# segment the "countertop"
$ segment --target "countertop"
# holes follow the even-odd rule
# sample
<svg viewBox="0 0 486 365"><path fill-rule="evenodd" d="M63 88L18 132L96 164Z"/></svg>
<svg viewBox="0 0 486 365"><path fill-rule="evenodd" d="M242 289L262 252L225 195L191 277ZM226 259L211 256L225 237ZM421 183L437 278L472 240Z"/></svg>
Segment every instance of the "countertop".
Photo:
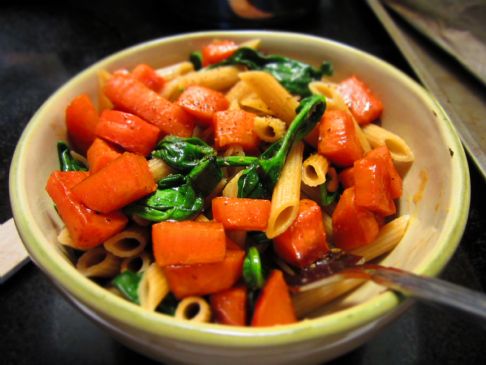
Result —
<svg viewBox="0 0 486 365"><path fill-rule="evenodd" d="M12 217L8 193L8 171L15 145L29 119L51 93L82 69L114 52L141 42L173 34L210 29L272 29L301 32L333 39L361 49L382 58L414 77L413 73L376 18L363 1L320 1L316 10L307 17L284 24L262 26L205 24L193 16L189 19L176 15L162 2L139 0L135 2L119 1L98 1L94 6L86 2L63 1L60 6L58 2L3 2L0 6L0 112L0 154L1 158L0 181L0 223ZM128 364L153 362L118 343L68 303L43 274L30 262L0 288L0 364ZM486 332L484 326L455 312L422 304L415 305L368 343L331 363L338 364L480 364L486 357ZM483 292L486 287L486 202L481 191L485 191L486 184L474 165L470 164L472 195L468 224L459 248L441 275L443 279Z"/></svg>

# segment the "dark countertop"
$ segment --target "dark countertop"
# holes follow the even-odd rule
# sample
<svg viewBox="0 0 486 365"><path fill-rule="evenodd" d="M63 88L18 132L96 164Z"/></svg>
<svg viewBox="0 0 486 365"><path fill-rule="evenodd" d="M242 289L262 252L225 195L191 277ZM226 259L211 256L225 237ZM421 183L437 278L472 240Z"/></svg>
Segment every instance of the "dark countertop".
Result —
<svg viewBox="0 0 486 365"><path fill-rule="evenodd" d="M0 223L12 217L8 195L8 170L16 142L28 120L52 92L82 69L111 53L143 41L178 33L217 28L213 25L200 24L195 17L188 21L173 15L164 3L139 0L135 2L120 1L114 2L100 1L94 6L82 2L42 3L21 1L2 3L0 9L0 132L4 137L0 139ZM29 263L6 283L0 286L0 364L7 364L108 364L151 363L151 361L119 344L69 304L34 265ZM480 364L486 357L486 329L455 312L416 303L412 308L365 345L333 362L339 364ZM302 32L334 39L369 52L389 62L412 76L412 72L365 2L321 0L317 11L304 19L285 25L274 25L263 27L238 26L237 28L275 29ZM475 167L470 165L472 190L471 209L465 233L459 248L440 277L452 282L484 292L486 287L486 209L481 198L486 185ZM233 29L229 25L222 24L219 29Z"/></svg>

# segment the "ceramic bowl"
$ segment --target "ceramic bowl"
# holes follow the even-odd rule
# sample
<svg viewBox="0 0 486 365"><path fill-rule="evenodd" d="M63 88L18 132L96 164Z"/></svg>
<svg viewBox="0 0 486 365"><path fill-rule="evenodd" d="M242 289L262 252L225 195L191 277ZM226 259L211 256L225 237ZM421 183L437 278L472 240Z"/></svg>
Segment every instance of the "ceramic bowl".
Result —
<svg viewBox="0 0 486 365"><path fill-rule="evenodd" d="M404 180L404 194L399 206L400 214L406 213L412 216L407 232L397 248L384 259L384 263L425 275L437 275L446 264L459 243L467 219L470 193L468 169L463 148L450 121L441 108L422 87L394 67L364 52L330 40L292 33L250 31L246 32L211 32L187 34L155 40L124 50L104 59L77 75L52 95L31 119L16 148L10 172L10 192L14 217L21 237L33 260L83 313L127 346L149 357L171 363L216 364L293 364L320 363L340 355L362 344L407 307L407 302L379 286L366 284L334 303L331 313L290 325L261 328L240 328L211 324L197 324L146 311L112 294L78 273L55 239L61 223L44 188L50 172L58 168L56 141L65 138L64 111L70 100L82 92L88 93L97 101L97 70L112 70L122 67L131 67L142 62L158 67L187 59L189 53L215 38L229 38L239 42L260 37L265 52L287 55L316 65L323 60L330 60L334 65L336 81L354 73L363 78L383 101L385 108L382 120L383 126L400 135L408 142L416 157Z"/></svg>

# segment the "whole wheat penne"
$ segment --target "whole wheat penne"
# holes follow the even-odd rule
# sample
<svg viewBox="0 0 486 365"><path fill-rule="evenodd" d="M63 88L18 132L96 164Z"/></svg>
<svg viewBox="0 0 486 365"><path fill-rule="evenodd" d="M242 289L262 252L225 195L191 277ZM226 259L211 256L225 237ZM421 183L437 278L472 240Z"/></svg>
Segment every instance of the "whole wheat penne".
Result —
<svg viewBox="0 0 486 365"><path fill-rule="evenodd" d="M174 317L180 319L203 323L209 322L211 317L211 310L209 305L204 299L200 297L193 296L185 298L179 302L175 312Z"/></svg>
<svg viewBox="0 0 486 365"><path fill-rule="evenodd" d="M254 120L254 131L260 139L266 142L274 142L282 138L286 131L286 125L281 119L265 116L266 117L258 116Z"/></svg>
<svg viewBox="0 0 486 365"><path fill-rule="evenodd" d="M249 71L240 73L240 79L247 82L274 114L288 125L297 116L295 111L299 104L295 98L269 73L261 71Z"/></svg>
<svg viewBox="0 0 486 365"><path fill-rule="evenodd" d="M223 66L212 69L195 72L191 72L183 75L172 80L165 85L162 91L162 95L169 100L175 100L182 92L186 88L191 85L198 85L210 88L214 90L224 91L230 88L239 80L238 75L240 71L236 66Z"/></svg>
<svg viewBox="0 0 486 365"><path fill-rule="evenodd" d="M326 175L328 171L329 164L327 158L319 154L312 154L303 162L302 169L302 182L307 185L313 187L323 184L326 180Z"/></svg>
<svg viewBox="0 0 486 365"><path fill-rule="evenodd" d="M301 180L303 152L304 146L301 141L293 146L288 155L283 168L279 179L273 191L271 203L271 209L266 234L268 238L272 239L285 231L290 226L297 216L299 208Z"/></svg>
<svg viewBox="0 0 486 365"><path fill-rule="evenodd" d="M138 292L140 304L142 308L152 311L155 310L164 298L169 292L169 285L161 267L159 267L154 261L144 273L138 287Z"/></svg>
<svg viewBox="0 0 486 365"><path fill-rule="evenodd" d="M242 170L232 177L227 183L222 192L222 196L227 197L237 197L238 195L238 181L243 172L243 170Z"/></svg>
<svg viewBox="0 0 486 365"><path fill-rule="evenodd" d="M392 159L397 162L410 163L414 161L414 155L411 149L403 139L394 133L375 124L368 124L362 128L363 131L366 137L373 148L384 145L389 149Z"/></svg>
<svg viewBox="0 0 486 365"><path fill-rule="evenodd" d="M194 71L194 67L192 63L188 61L183 61L169 66L156 69L156 73L160 76L167 82L172 80L180 76L188 73Z"/></svg>
<svg viewBox="0 0 486 365"><path fill-rule="evenodd" d="M124 258L137 256L144 250L148 240L148 231L144 227L136 226L132 226L115 235L104 242L104 248L115 256Z"/></svg>
<svg viewBox="0 0 486 365"><path fill-rule="evenodd" d="M149 169L153 176L155 181L157 181L167 176L171 173L171 169L170 166L165 163L162 159L157 158L153 158L149 160L148 161Z"/></svg>
<svg viewBox="0 0 486 365"><path fill-rule="evenodd" d="M107 278L111 278L119 273L120 263L120 259L105 250L102 246L98 246L83 253L79 258L76 264L77 270L83 275L87 277Z"/></svg>
<svg viewBox="0 0 486 365"><path fill-rule="evenodd" d="M149 254L145 251L139 254L139 255L123 259L122 259L120 268L120 272L125 272L123 271L129 270L133 272L143 272L149 267L152 260Z"/></svg>

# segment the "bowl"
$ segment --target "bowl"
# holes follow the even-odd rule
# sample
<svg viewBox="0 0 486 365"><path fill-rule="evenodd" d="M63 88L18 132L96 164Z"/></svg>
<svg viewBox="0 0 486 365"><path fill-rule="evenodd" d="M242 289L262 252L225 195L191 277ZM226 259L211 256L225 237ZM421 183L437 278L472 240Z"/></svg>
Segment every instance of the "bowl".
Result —
<svg viewBox="0 0 486 365"><path fill-rule="evenodd" d="M411 218L408 229L400 244L381 261L386 265L391 265L423 275L437 275L444 267L457 247L466 224L470 195L468 167L463 149L452 124L437 102L420 86L402 72L373 56L351 47L326 39L294 33L251 31L235 32L209 32L186 34L155 40L123 50L96 63L70 80L50 97L31 119L17 145L10 171L10 195L16 225L27 250L35 263L69 299L78 308L88 317L127 346L149 357L170 363L219 364L295 364L319 363L336 357L361 345L407 308L411 304L379 286L368 283L334 302L326 314L294 324L255 329L208 324L198 324L147 311L114 295L78 273L63 249L56 242L60 221L44 188L50 172L58 168L55 142L65 137L64 112L70 100L82 92L86 92L96 99L98 69L112 70L122 67L130 67L143 62L159 67L187 59L189 53L215 38L227 38L240 42L259 37L265 52L287 55L316 65L325 59L333 62L337 81L356 72L382 100L385 106L382 122L383 126L403 137L414 151L416 159L404 178L404 193L399 205L399 214L409 213Z"/></svg>

